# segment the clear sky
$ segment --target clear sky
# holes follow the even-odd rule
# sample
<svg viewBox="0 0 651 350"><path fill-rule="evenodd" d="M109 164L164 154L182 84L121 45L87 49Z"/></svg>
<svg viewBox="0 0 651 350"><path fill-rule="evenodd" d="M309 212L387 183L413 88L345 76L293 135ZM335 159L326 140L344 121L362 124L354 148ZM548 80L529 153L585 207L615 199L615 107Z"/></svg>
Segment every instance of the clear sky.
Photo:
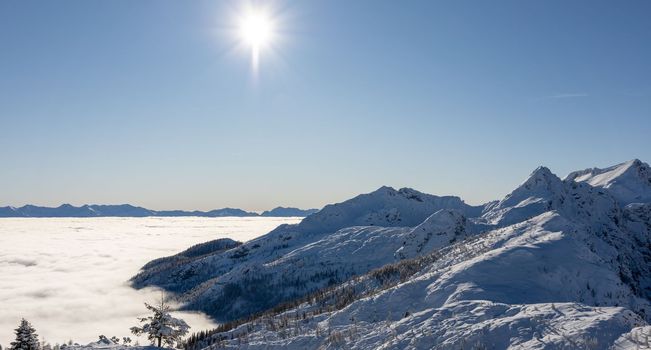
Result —
<svg viewBox="0 0 651 350"><path fill-rule="evenodd" d="M207 209L228 206L260 211L278 205L317 207L386 185L413 188L433 194L457 194L472 204L499 198L517 186L537 165L546 165L561 177L574 169L609 165L635 158L651 162L651 1L589 1L508 1L260 1L252 5L270 7L276 33L272 47L261 52L257 75L252 72L249 52L242 49L234 22L245 1L88 0L34 1L5 0L0 4L0 205L41 204L130 203L156 209Z"/></svg>

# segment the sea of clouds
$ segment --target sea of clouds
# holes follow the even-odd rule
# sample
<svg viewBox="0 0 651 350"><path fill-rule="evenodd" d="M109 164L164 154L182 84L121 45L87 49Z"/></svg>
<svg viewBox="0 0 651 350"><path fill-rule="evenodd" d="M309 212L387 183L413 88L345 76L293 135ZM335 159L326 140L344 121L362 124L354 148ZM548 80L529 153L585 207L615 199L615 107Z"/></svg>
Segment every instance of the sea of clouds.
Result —
<svg viewBox="0 0 651 350"><path fill-rule="evenodd" d="M192 217L170 218L153 218L34 218L22 219L0 218L0 345L7 346L14 339L13 330L23 316L32 323L41 337L52 344L72 340L83 344L97 340L100 334L119 337L130 336L128 328L137 324L136 318L146 313L142 302L156 300L160 293L151 289L135 291L125 283L147 262L155 258L174 254L192 245L218 238L226 237L241 241L249 240L263 234L284 223L297 223L299 218L198 218ZM195 332L215 325L202 314L175 313L187 321Z"/></svg>

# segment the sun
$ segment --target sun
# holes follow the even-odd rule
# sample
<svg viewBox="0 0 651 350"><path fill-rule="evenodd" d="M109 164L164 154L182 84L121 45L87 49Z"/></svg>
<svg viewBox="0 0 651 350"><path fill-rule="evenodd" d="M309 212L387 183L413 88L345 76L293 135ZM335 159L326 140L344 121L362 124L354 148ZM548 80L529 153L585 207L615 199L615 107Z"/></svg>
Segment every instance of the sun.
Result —
<svg viewBox="0 0 651 350"><path fill-rule="evenodd" d="M271 40L272 40L274 28L272 18L266 13L259 9L251 9L241 18L239 27L241 40L248 46L250 46L252 50L257 51L270 44Z"/></svg>
<svg viewBox="0 0 651 350"><path fill-rule="evenodd" d="M239 43L238 47L250 52L252 71L256 77L258 73L260 64L261 56L266 53L273 55L276 49L276 42L281 40L281 36L278 34L277 21L279 13L272 6L261 6L249 3L248 6L241 8L235 17L234 30L236 39Z"/></svg>

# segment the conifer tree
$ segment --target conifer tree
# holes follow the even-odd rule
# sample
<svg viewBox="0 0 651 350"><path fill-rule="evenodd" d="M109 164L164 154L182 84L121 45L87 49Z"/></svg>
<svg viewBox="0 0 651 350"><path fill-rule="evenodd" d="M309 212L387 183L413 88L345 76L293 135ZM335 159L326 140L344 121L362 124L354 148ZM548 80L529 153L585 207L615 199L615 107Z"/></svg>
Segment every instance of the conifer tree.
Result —
<svg viewBox="0 0 651 350"><path fill-rule="evenodd" d="M171 308L165 301L164 295L161 295L160 302L156 305L152 305L145 303L146 308L152 312L151 316L139 318L140 323L144 323L141 327L137 326L131 328L131 332L136 335L147 334L152 345L156 345L160 348L162 344L173 347L175 343L180 344L183 336L185 336L190 328L184 320L172 317L170 313Z"/></svg>
<svg viewBox="0 0 651 350"><path fill-rule="evenodd" d="M15 341L11 343L11 350L39 350L40 346L37 335L35 330L30 323L26 319L22 319L19 327L15 329L16 339Z"/></svg>

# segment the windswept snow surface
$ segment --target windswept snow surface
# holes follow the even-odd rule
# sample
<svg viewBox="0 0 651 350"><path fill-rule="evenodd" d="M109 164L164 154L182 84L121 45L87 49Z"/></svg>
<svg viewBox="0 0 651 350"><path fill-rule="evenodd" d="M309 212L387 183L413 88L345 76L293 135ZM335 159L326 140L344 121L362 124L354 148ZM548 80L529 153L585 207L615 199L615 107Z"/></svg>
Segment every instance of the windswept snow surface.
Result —
<svg viewBox="0 0 651 350"><path fill-rule="evenodd" d="M248 321L233 323L233 328L195 342L193 350L211 345L238 348L466 349L583 349L634 348L642 343L651 314L651 205L644 196L648 180L643 176L649 166L636 160L603 170L591 170L562 180L545 167L537 168L526 181L502 200L471 208L455 197L435 197L408 189L398 190L384 187L372 193L327 207L296 225L283 226L247 244L184 264L162 274L145 270L133 279L136 286L160 285L179 293L179 299L225 320L246 317L287 301L295 302ZM607 179L588 180L608 173Z"/></svg>
<svg viewBox="0 0 651 350"><path fill-rule="evenodd" d="M637 327L632 330L628 333L622 335L614 344L611 349L614 350L632 350L651 349L651 326L645 326L643 327Z"/></svg>

